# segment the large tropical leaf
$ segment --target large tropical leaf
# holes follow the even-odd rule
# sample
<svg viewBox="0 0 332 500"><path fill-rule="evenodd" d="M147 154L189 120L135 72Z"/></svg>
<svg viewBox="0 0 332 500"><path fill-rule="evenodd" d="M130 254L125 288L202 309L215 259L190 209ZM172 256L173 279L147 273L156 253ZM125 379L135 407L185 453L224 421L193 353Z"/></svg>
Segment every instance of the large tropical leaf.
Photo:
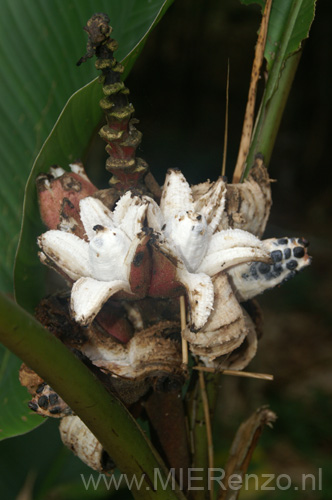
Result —
<svg viewBox="0 0 332 500"><path fill-rule="evenodd" d="M246 176L252 165L255 154L259 152L264 155L266 165L270 158L281 119L298 63L303 40L309 36L310 27L314 19L316 0L274 0L272 4L265 50L264 55L267 62L267 77L265 89L257 117L253 136L247 162ZM259 3L263 8L265 1L261 0L240 0L243 4Z"/></svg>
<svg viewBox="0 0 332 500"><path fill-rule="evenodd" d="M42 419L28 409L27 404L30 399L29 394L26 388L21 386L18 377L18 371L21 361L9 351L0 344L0 404L1 408L0 415L0 440L19 434L25 433L43 423Z"/></svg>
<svg viewBox="0 0 332 500"><path fill-rule="evenodd" d="M26 186L22 229L15 271L15 291L17 301L24 307L32 312L34 308L44 293L45 269L38 261L37 254L36 238L44 229L41 223L37 203L35 183L36 176L41 172L47 171L50 165L57 164L66 167L68 163L78 158L82 158L94 131L101 118L102 114L98 103L101 96L101 89L99 83L95 80L78 91L70 98L36 159ZM154 9L151 9L151 3L141 0L131 0L132 6L136 5L136 17L131 22L138 34L134 41L132 37L131 50L122 61L126 68L125 77L143 46L147 34L158 21L172 2L172 0L154 0ZM144 22L144 16L147 16L148 21ZM142 9L142 5L145 5L147 9ZM80 71L75 66L75 72ZM119 42L121 47L121 36ZM112 23L116 23L116 18Z"/></svg>
<svg viewBox="0 0 332 500"><path fill-rule="evenodd" d="M82 29L89 17L95 12L107 12L114 28L113 33L120 45L117 55L119 61L131 53L128 63L132 65L144 42L143 38L155 23L159 13L164 12L173 0L35 0L31 2L24 0L1 0L0 5L0 36L1 92L0 111L1 115L0 144L2 155L0 193L0 226L2 241L0 249L0 290L12 292L13 283L12 272L22 213L24 187L35 158L67 100L78 89L94 78L96 74L93 63L77 68L76 61L85 53L86 34Z"/></svg>
<svg viewBox="0 0 332 500"><path fill-rule="evenodd" d="M75 63L85 51L86 35L82 29L93 12L100 11L107 12L114 27L114 34L120 45L117 57L125 60L127 74L141 49L149 32L162 16L173 0L96 0L48 1L36 0L28 6L23 0L4 0L0 7L0 21L2 42L3 78L6 94L0 103L2 114L8 122L0 136L1 147L4 154L2 180L0 184L2 244L1 251L5 254L1 259L0 276L1 290L11 291L13 258L19 228L25 181L33 164L33 159L45 138L49 135L37 158L27 184L21 242L19 250L16 271L17 296L20 303L32 311L43 290L43 267L37 261L36 235L43 231L38 211L35 187L35 177L39 172L47 170L51 164L58 163L65 166L75 158L82 157L92 134L101 117L101 112L98 105L100 90L96 80L86 85L71 97L53 128L54 123L66 101L74 91L95 76L94 63L77 68ZM5 350L2 355L7 362L0 381L15 389L5 392L6 412L1 412L0 428L6 429L3 438L26 432L40 423L40 419L30 415L26 402L28 398L26 390L20 387L17 379L20 360ZM18 419L11 417L18 414Z"/></svg>

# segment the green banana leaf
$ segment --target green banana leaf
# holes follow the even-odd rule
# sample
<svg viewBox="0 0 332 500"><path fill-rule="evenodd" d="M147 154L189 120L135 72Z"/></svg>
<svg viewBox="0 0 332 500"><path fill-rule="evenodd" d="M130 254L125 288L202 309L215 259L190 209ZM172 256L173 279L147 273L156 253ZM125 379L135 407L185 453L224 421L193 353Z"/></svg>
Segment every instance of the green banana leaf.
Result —
<svg viewBox="0 0 332 500"><path fill-rule="evenodd" d="M93 79L96 75L93 63L76 68L76 62L85 52L87 36L82 29L93 12L107 12L114 28L113 34L120 44L117 57L120 61L126 57L129 69L132 65L144 44L146 35L172 2L172 0L36 0L32 2L25 0L1 0L0 5L0 36L1 92L0 110L2 119L0 127L0 146L2 154L0 193L0 227L2 238L0 249L0 291L13 292L13 267L15 254L21 223L24 188L35 158L52 129L56 120L67 101L73 93Z"/></svg>
<svg viewBox="0 0 332 500"><path fill-rule="evenodd" d="M10 351L6 349L0 344L0 403L1 407L0 418L0 440L16 435L25 433L42 424L43 420L39 416L28 410L27 404L30 399L27 389L20 384L18 377L18 370L21 362Z"/></svg>
<svg viewBox="0 0 332 500"><path fill-rule="evenodd" d="M113 35L118 41L120 46L116 56L125 63L127 75L140 52L149 33L174 0L72 0L65 2L58 0L36 0L29 4L23 0L4 0L0 7L0 19L1 59L3 72L2 83L6 92L0 103L3 119L0 139L3 156L2 179L0 186L0 222L2 233L0 276L0 290L11 292L13 284L12 271L16 244L21 223L21 209L24 191L24 185L32 166L33 160L41 146L45 142L35 162L26 186L22 229L15 274L17 300L24 307L32 312L39 298L43 295L44 267L38 262L37 255L36 236L45 230L40 220L35 189L35 176L42 171L47 171L51 164L58 163L66 167L70 161L83 156L89 140L101 117L98 101L101 90L95 80L84 85L97 75L92 61L78 68L75 63L85 52L87 37L82 28L93 13L103 11L108 14L114 27ZM30 399L26 389L21 387L17 379L21 361L3 348L0 353L0 387L6 406L6 411L0 412L0 439L24 433L39 425L43 421L28 410L26 403ZM67 99L68 101L58 120L56 120ZM72 92L85 85L71 97Z"/></svg>
<svg viewBox="0 0 332 500"><path fill-rule="evenodd" d="M247 162L247 168L243 177L247 177L255 156L258 152L263 153L266 166L270 159L283 112L299 60L302 43L309 35L310 28L315 15L316 0L273 0L270 15L266 46L264 55L267 62L267 77L265 89L257 116ZM257 2L263 9L265 2L261 0L241 0L242 3L248 5Z"/></svg>

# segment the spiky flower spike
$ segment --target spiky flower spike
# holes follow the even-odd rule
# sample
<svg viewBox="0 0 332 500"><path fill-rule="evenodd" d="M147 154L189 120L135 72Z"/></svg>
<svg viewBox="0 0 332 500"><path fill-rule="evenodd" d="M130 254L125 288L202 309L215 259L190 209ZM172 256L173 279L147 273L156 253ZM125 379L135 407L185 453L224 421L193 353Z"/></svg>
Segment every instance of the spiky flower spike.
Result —
<svg viewBox="0 0 332 500"><path fill-rule="evenodd" d="M129 90L125 86L121 78L124 67L115 60L113 53L118 49L118 43L110 37L112 29L109 25L109 19L106 14L98 13L91 17L84 28L88 34L87 53L78 61L78 65L96 54L97 60L95 65L97 69L103 71L99 81L103 84L104 97L99 103L105 114L107 124L100 129L100 135L107 143L106 150L109 155L105 168L113 174L110 182L111 186L116 186L119 190L124 190L134 186L147 171L148 166L145 161L140 158L136 158L136 149L141 142L142 134L133 126L138 121L132 118L135 109L128 99Z"/></svg>

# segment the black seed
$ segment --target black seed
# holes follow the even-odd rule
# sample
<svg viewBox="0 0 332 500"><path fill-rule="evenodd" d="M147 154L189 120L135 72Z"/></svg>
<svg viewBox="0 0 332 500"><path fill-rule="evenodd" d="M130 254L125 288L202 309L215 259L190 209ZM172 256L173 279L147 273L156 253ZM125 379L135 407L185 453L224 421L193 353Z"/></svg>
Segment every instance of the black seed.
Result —
<svg viewBox="0 0 332 500"><path fill-rule="evenodd" d="M256 263L255 263L250 266L250 275L253 279L258 280L259 278L258 272L257 271L257 267Z"/></svg>
<svg viewBox="0 0 332 500"><path fill-rule="evenodd" d="M193 225L191 229L193 232L195 230L195 226Z"/></svg>
<svg viewBox="0 0 332 500"><path fill-rule="evenodd" d="M55 393L53 393L49 395L49 402L51 406L52 404L52 406L56 404L57 402L58 404L58 399L59 399L58 395Z"/></svg>
<svg viewBox="0 0 332 500"><path fill-rule="evenodd" d="M290 248L286 248L284 251L284 257L285 259L289 259L291 255L291 251Z"/></svg>
<svg viewBox="0 0 332 500"><path fill-rule="evenodd" d="M133 260L133 263L135 267L139 267L141 264L143 260L144 256L144 251L141 251L136 254Z"/></svg>
<svg viewBox="0 0 332 500"><path fill-rule="evenodd" d="M31 410L36 411L38 410L38 405L35 403L31 401L29 403L28 401L28 406Z"/></svg>
<svg viewBox="0 0 332 500"><path fill-rule="evenodd" d="M278 240L278 244L283 245L287 245L288 243L288 238L281 238L279 239Z"/></svg>
<svg viewBox="0 0 332 500"><path fill-rule="evenodd" d="M104 230L104 227L101 225L95 225L93 228L94 231L99 231Z"/></svg>
<svg viewBox="0 0 332 500"><path fill-rule="evenodd" d="M39 397L38 402L39 407L43 409L47 409L49 405L49 401L47 396L43 395L44 396Z"/></svg>
<svg viewBox="0 0 332 500"><path fill-rule="evenodd" d="M199 221L202 219L202 215L198 215L196 219Z"/></svg>
<svg viewBox="0 0 332 500"><path fill-rule="evenodd" d="M276 264L273 266L273 270L272 273L273 277L277 277L280 276L280 275L283 271L282 265L280 264Z"/></svg>
<svg viewBox="0 0 332 500"><path fill-rule="evenodd" d="M294 247L293 250L293 256L297 258L302 258L304 255L305 254L304 249L303 247Z"/></svg>
<svg viewBox="0 0 332 500"><path fill-rule="evenodd" d="M279 250L274 250L276 251L272 251L271 254L270 254L273 261L274 262L278 262L282 261L282 252Z"/></svg>
<svg viewBox="0 0 332 500"><path fill-rule="evenodd" d="M40 384L37 389L36 392L38 394L40 394L43 390L46 384L45 382L41 384Z"/></svg>
<svg viewBox="0 0 332 500"><path fill-rule="evenodd" d="M62 410L61 407L57 406L58 407L55 407L49 410L49 413L54 414L54 415L57 414L61 413Z"/></svg>
<svg viewBox="0 0 332 500"><path fill-rule="evenodd" d="M258 267L258 271L263 274L265 274L269 272L270 270L270 265L266 263L262 262L263 263L260 263Z"/></svg>
<svg viewBox="0 0 332 500"><path fill-rule="evenodd" d="M297 265L298 267L298 262L296 260L293 260L289 261L286 265L287 269L292 271L292 270L296 269Z"/></svg>
<svg viewBox="0 0 332 500"><path fill-rule="evenodd" d="M164 224L161 229L161 230L165 230L166 226L166 224Z"/></svg>

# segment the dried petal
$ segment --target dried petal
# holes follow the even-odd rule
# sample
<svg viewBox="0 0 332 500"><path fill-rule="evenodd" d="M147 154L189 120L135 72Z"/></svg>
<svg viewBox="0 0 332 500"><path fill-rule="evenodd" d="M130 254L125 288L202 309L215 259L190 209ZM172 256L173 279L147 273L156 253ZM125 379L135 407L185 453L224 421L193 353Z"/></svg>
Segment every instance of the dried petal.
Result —
<svg viewBox="0 0 332 500"><path fill-rule="evenodd" d="M231 369L236 370L243 370L250 362L255 356L257 351L257 337L256 333L255 326L249 316L245 311L244 313L245 325L247 329L247 334L244 340L238 348L227 354L215 359L213 363L209 365L212 366L219 370Z"/></svg>
<svg viewBox="0 0 332 500"><path fill-rule="evenodd" d="M90 241L96 235L94 227L99 225L105 227L113 228L113 216L111 211L98 199L92 197L88 197L80 201L80 216L84 226L85 231Z"/></svg>
<svg viewBox="0 0 332 500"><path fill-rule="evenodd" d="M39 237L37 241L39 246L44 254L52 261L64 271L64 273L74 280L78 279L82 276L90 277L90 271L88 250L89 244L74 234L54 230L50 230Z"/></svg>
<svg viewBox="0 0 332 500"><path fill-rule="evenodd" d="M83 325L87 325L91 323L105 302L113 295L119 291L124 290L130 293L129 285L127 281L120 280L108 281L101 281L91 278L80 278L73 286L71 294L71 311L74 319L79 323Z"/></svg>
<svg viewBox="0 0 332 500"><path fill-rule="evenodd" d="M153 229L156 232L160 233L164 224L164 218L162 213L158 205L153 199L146 196L144 198L148 203L147 214L147 221L148 227Z"/></svg>
<svg viewBox="0 0 332 500"><path fill-rule="evenodd" d="M149 328L143 330L137 331L131 340L126 344L120 344L110 337L101 336L97 331L87 331L88 340L82 347L82 351L93 363L93 364L114 375L133 380L159 377L163 379L167 376L174 378L183 377L179 323L170 321L162 321Z"/></svg>
<svg viewBox="0 0 332 500"><path fill-rule="evenodd" d="M209 230L212 235L215 232L219 224L220 224L221 218L225 208L226 192L226 184L223 178L220 177L217 181L209 185L209 187L205 194L198 197L195 197L194 188L192 188L193 194L195 198L195 211L198 213L202 214L205 218L209 226Z"/></svg>
<svg viewBox="0 0 332 500"><path fill-rule="evenodd" d="M166 220L175 216L181 211L194 211L194 206L192 193L190 187L182 173L178 170L169 169L166 176L163 190L160 203L161 210L164 215Z"/></svg>
<svg viewBox="0 0 332 500"><path fill-rule="evenodd" d="M193 353L204 357L205 362L207 360L211 361L224 354L231 352L241 344L246 336L247 332L242 309L239 304L230 285L226 274L220 274L213 280L214 292L214 298L213 309L209 318L201 330L194 334L187 328L184 333L184 337L190 344L190 349Z"/></svg>
<svg viewBox="0 0 332 500"><path fill-rule="evenodd" d="M129 191L120 198L116 205L113 215L115 225L122 229L127 235L130 238L139 233L142 229L143 224L148 206L147 200L134 195Z"/></svg>
<svg viewBox="0 0 332 500"><path fill-rule="evenodd" d="M232 324L239 320L243 315L243 311L234 293L234 291L230 284L226 273L221 273L213 278L214 294L214 298L213 309L208 320L204 326L203 331L214 331L225 326Z"/></svg>
<svg viewBox="0 0 332 500"><path fill-rule="evenodd" d="M170 244L173 243L176 249L178 254L190 272L194 272L198 267L202 260L207 250L210 238L207 229L207 224L204 216L189 211L187 212L181 212L170 221L164 231L166 239L167 237Z"/></svg>
<svg viewBox="0 0 332 500"><path fill-rule="evenodd" d="M264 231L269 216L272 203L271 196L270 180L266 169L261 158L256 157L254 166L245 182L236 184L227 184L226 201L227 210L224 212L218 229L237 228L244 230L261 237Z"/></svg>
<svg viewBox="0 0 332 500"><path fill-rule="evenodd" d="M197 271L205 273L211 276L225 270L232 266L240 264L249 261L255 261L270 262L270 257L268 253L263 247L261 241L248 232L237 229L234 230L230 229L216 233L212 236L211 241L205 256Z"/></svg>
<svg viewBox="0 0 332 500"><path fill-rule="evenodd" d="M127 235L120 229L112 229L101 226L95 226L95 236L91 239L89 247L89 259L91 272L91 276L98 280L104 281L117 280L128 280L130 268L129 267L130 263L125 261L127 254L130 248L131 242Z"/></svg>
<svg viewBox="0 0 332 500"><path fill-rule="evenodd" d="M179 266L177 272L178 279L186 288L189 305L190 317L190 328L192 331L196 331L203 327L207 320L212 310L214 297L213 284L211 278L205 274L196 274L190 273L183 267Z"/></svg>
<svg viewBox="0 0 332 500"><path fill-rule="evenodd" d="M66 416L61 420L60 427L60 432L61 438L64 444L87 465L93 469L102 473L109 472L115 467L107 453L104 449L101 444L88 428L78 416Z"/></svg>

